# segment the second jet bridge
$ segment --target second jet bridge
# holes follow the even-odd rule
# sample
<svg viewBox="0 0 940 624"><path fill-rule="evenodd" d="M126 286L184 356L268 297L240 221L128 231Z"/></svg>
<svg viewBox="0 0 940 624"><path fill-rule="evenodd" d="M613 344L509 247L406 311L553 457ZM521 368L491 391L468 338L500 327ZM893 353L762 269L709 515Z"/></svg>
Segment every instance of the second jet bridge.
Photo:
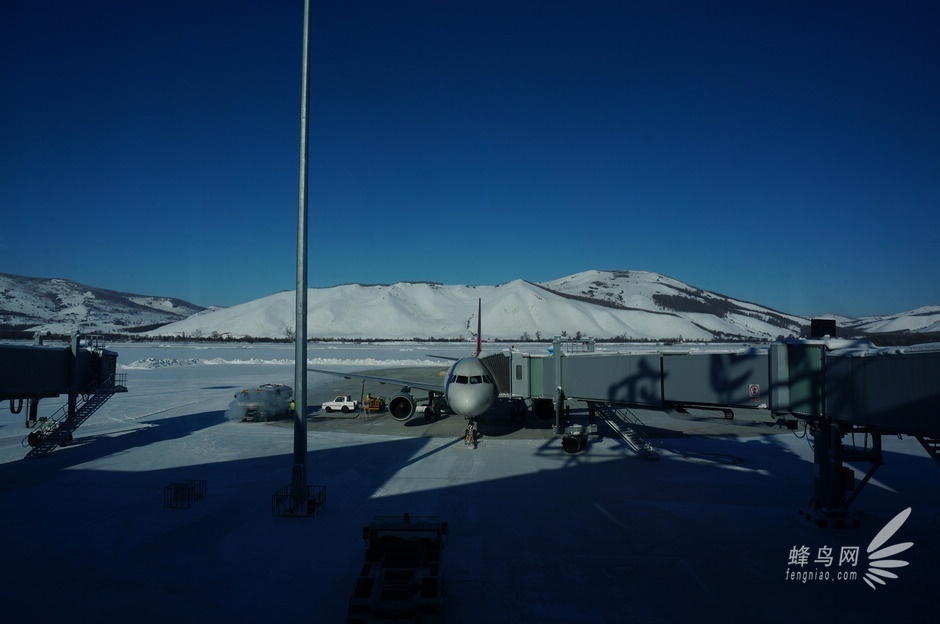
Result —
<svg viewBox="0 0 940 624"><path fill-rule="evenodd" d="M697 406L721 408L754 408L768 405L770 387L767 351L747 348L731 352L694 353L674 351L623 353L602 353L596 352L566 353L561 350L562 344L556 342L551 355L537 355L508 350L490 358L504 360L501 367L488 358L486 363L494 371L502 396L514 398L556 400L559 388L568 399L657 408L673 408L681 406Z"/></svg>
<svg viewBox="0 0 940 624"><path fill-rule="evenodd" d="M557 401L561 398L660 409L695 406L718 409L766 408L776 415L784 415L810 422L829 420L848 426L871 427L887 432L940 437L940 343L901 348L880 348L867 342L840 340L797 340L773 343L767 347L745 347L697 352L673 350L624 352L595 352L592 341L582 341L588 348L575 353L566 350L567 342L557 338L547 354L532 354L511 350L485 357L502 397Z"/></svg>
<svg viewBox="0 0 940 624"><path fill-rule="evenodd" d="M571 342L556 338L548 354L529 354L511 350L484 358L504 398L532 399L540 416L554 412L556 434L564 434L564 401L570 399L599 404L666 410L693 407L721 410L728 419L736 408L766 408L779 420L803 420L813 436L817 475L807 517L824 526L846 526L848 507L882 462L880 435L903 434L915 437L935 460L940 460L940 343L900 348L880 348L867 342L828 339L779 341L765 348L744 348L696 352L675 350L597 353L591 340L575 341L576 350L567 349ZM872 435L872 448L860 452L847 449L843 437L856 431ZM845 462L868 461L872 467L858 484Z"/></svg>

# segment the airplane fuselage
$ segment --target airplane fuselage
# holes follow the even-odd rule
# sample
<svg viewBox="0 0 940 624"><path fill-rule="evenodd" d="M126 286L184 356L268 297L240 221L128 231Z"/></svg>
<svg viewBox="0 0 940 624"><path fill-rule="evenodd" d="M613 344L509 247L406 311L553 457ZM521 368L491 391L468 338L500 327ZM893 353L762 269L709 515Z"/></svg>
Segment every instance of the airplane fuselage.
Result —
<svg viewBox="0 0 940 624"><path fill-rule="evenodd" d="M401 391L388 401L388 411L394 419L401 421L409 420L415 412L417 405L411 393L413 388L426 391L429 395L428 405L424 410L425 417L429 418L432 413L441 409L437 399L442 396L448 407L453 413L464 417L470 421L469 426L475 430L475 423L497 400L498 390L488 370L483 364L479 357L481 351L480 324L479 320L481 305L478 300L477 342L475 354L456 360L447 371L443 388L437 383L429 383L354 373L348 373L310 368L309 371L351 378L358 378L386 383L401 384Z"/></svg>
<svg viewBox="0 0 940 624"><path fill-rule="evenodd" d="M448 371L444 389L444 396L450 408L454 413L469 419L475 419L482 415L495 403L498 393L495 385L489 373L478 357L465 357L455 362Z"/></svg>

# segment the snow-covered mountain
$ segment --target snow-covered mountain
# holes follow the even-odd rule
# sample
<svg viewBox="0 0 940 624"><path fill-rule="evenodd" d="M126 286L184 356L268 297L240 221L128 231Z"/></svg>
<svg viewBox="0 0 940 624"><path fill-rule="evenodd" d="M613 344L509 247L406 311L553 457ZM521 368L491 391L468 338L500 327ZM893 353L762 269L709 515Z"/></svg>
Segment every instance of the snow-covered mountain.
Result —
<svg viewBox="0 0 940 624"><path fill-rule="evenodd" d="M546 339L559 335L631 340L676 340L769 339L800 334L808 319L705 291L660 274L641 271L588 271L542 283L518 280L495 286L470 286L408 281L390 285L345 285L309 290L308 335L312 338L364 339L471 339L476 330L477 299L482 299L484 338L505 340ZM205 309L178 299L121 293L64 280L23 277L0 273L0 329L69 333L77 329L86 333L124 333L171 337L285 338L293 335L295 320L294 291L283 292L228 308ZM892 315L856 319L836 317L840 335L877 334L924 334L940 332L940 305Z"/></svg>
<svg viewBox="0 0 940 624"><path fill-rule="evenodd" d="M839 325L848 329L869 333L940 333L940 306L925 306L905 313L883 316L868 317L859 319L846 320L844 323L837 321Z"/></svg>
<svg viewBox="0 0 940 624"><path fill-rule="evenodd" d="M482 299L484 338L510 340L548 338L559 335L635 340L666 339L707 340L736 338L766 339L799 334L805 319L705 291L659 274L639 271L589 271L548 282L536 283L518 280L495 286L444 285L435 283L399 283L391 285L347 285L309 290L308 335L312 338L471 339L476 330L477 299ZM295 322L294 294L291 290L225 309L208 310L147 333L154 336L177 336L286 337L292 335Z"/></svg>
<svg viewBox="0 0 940 624"><path fill-rule="evenodd" d="M120 333L143 328L152 328L183 319L205 309L178 299L125 293L89 286L64 279L26 277L0 273L0 327L25 331L49 331L55 334L68 334L76 330L86 333Z"/></svg>

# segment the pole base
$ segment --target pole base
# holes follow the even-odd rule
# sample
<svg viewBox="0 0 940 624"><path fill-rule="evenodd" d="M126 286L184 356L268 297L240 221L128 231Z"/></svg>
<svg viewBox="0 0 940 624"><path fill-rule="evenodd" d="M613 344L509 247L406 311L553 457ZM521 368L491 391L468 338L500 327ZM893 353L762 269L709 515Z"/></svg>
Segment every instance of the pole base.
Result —
<svg viewBox="0 0 940 624"><path fill-rule="evenodd" d="M272 496L272 515L279 517L313 517L325 505L326 493L326 486L307 486L305 496L301 496L298 502L293 494L294 486L290 484L279 489Z"/></svg>

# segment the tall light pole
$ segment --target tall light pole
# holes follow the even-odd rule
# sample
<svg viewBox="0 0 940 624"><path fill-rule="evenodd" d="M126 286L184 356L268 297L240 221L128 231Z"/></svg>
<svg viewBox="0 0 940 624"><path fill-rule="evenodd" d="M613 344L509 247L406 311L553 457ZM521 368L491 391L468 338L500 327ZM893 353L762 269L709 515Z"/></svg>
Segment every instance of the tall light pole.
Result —
<svg viewBox="0 0 940 624"><path fill-rule="evenodd" d="M303 53L301 87L299 189L297 234L296 295L294 406L294 445L291 490L292 506L296 513L306 513L308 495L307 480L307 320L308 297L307 281L307 179L308 167L307 160L309 45L310 0L304 1Z"/></svg>

